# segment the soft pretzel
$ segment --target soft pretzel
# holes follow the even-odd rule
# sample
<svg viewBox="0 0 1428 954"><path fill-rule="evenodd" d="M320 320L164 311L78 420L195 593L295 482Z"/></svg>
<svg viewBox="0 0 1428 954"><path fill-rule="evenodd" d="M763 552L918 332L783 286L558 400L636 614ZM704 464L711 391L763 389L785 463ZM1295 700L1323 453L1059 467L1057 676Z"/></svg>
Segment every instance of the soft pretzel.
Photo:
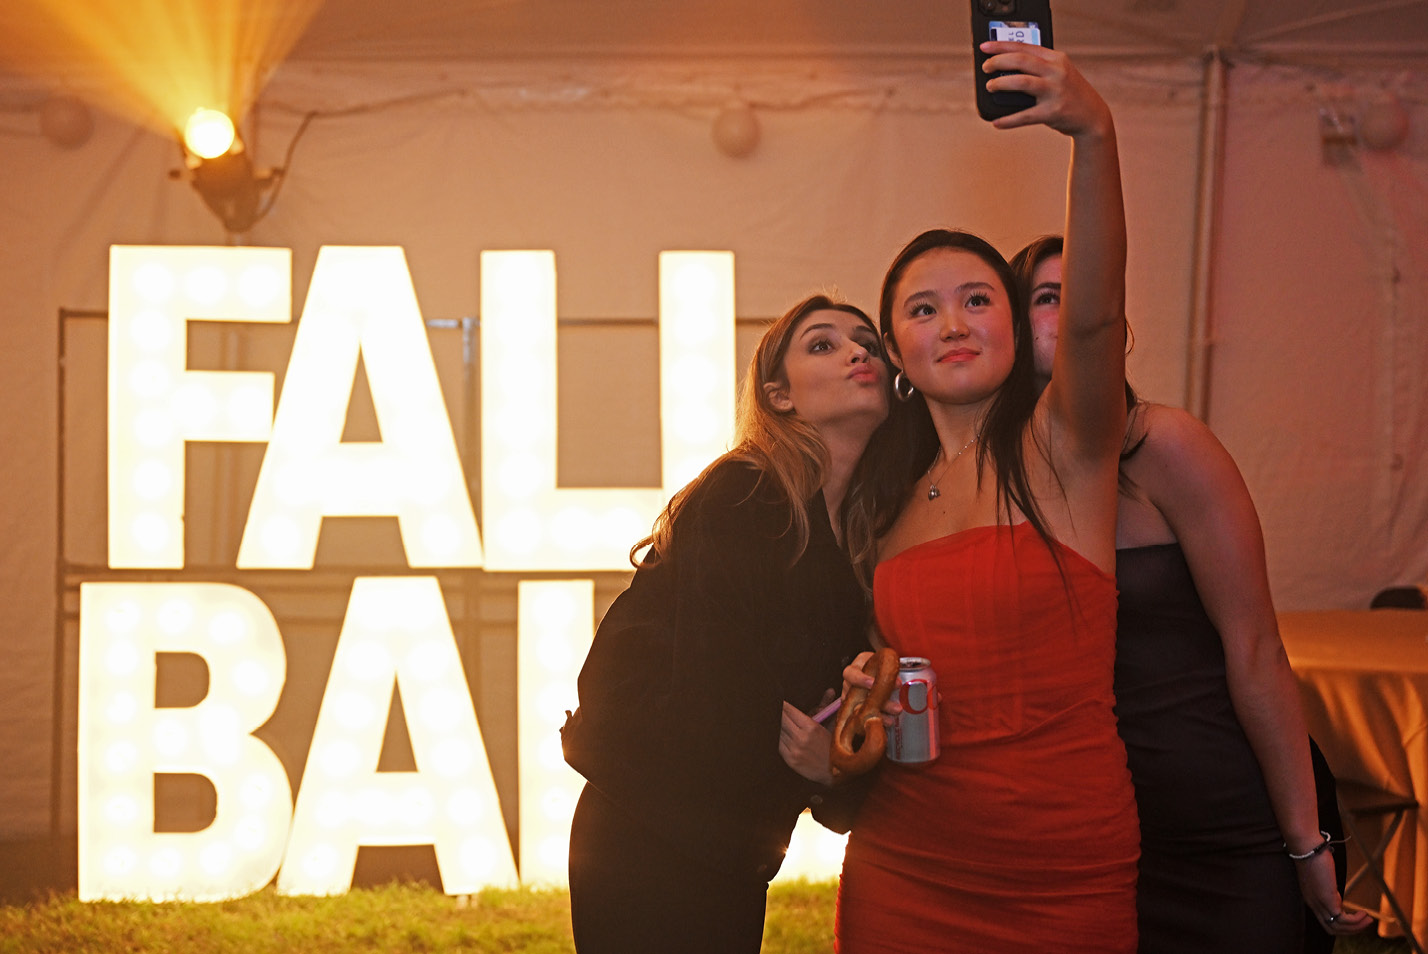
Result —
<svg viewBox="0 0 1428 954"><path fill-rule="evenodd" d="M864 672L874 676L874 684L870 689L858 686L849 686L843 698L835 724L830 755L831 770L835 777L863 774L873 768L886 752L886 731L881 718L881 710L895 689L900 657L893 649L884 647L875 652L864 665ZM862 746L854 746L859 737L863 738Z"/></svg>

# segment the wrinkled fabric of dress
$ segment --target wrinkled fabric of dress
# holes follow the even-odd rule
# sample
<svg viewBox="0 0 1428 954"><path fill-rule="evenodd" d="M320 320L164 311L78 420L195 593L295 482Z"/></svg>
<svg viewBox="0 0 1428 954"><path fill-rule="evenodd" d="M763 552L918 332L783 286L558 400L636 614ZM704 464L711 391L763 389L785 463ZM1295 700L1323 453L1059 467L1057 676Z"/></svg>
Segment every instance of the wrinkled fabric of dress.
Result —
<svg viewBox="0 0 1428 954"><path fill-rule="evenodd" d="M1112 708L1117 594L1114 579L1069 548L1058 546L1055 556L1028 524L974 528L909 548L878 565L873 604L883 636L901 655L927 657L938 675L941 755L926 766L885 765L860 812L850 838L838 894L837 949L844 954L1037 951L1070 954L1129 954L1137 949L1135 896L1139 834L1131 780Z"/></svg>

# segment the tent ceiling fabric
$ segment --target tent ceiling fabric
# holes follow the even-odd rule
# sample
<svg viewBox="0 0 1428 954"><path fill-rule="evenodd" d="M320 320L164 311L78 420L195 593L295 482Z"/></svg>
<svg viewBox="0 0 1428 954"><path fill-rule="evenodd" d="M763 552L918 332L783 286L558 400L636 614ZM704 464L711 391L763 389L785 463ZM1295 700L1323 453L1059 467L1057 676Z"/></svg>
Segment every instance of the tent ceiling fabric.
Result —
<svg viewBox="0 0 1428 954"><path fill-rule="evenodd" d="M454 60L575 56L674 56L961 55L970 42L966 0L900 0L889 6L858 0L806 0L771 4L763 0L452 0L429 0L415 7L382 0L328 0L292 54L298 60ZM1422 60L1428 43L1428 0L1380 0L1350 3L1336 0L1062 0L1053 5L1058 44L1086 56L1129 57L1197 56L1215 46L1234 57L1370 67Z"/></svg>

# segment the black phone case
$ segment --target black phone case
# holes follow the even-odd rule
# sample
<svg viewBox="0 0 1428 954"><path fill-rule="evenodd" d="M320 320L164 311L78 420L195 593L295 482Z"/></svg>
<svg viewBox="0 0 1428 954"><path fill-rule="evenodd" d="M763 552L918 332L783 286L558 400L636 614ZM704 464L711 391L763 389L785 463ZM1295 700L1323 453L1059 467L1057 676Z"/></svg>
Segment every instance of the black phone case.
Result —
<svg viewBox="0 0 1428 954"><path fill-rule="evenodd" d="M1024 93L993 93L988 91L986 84L993 74L983 73L982 67L988 56L980 50L980 44L991 38L989 24L994 21L1017 20L1034 21L1039 25L1042 47L1053 48L1053 39L1050 0L1012 0L998 4L1004 11L989 15L983 8L984 0L970 0L976 102L979 115L988 121L1017 112L1034 105L1034 98Z"/></svg>

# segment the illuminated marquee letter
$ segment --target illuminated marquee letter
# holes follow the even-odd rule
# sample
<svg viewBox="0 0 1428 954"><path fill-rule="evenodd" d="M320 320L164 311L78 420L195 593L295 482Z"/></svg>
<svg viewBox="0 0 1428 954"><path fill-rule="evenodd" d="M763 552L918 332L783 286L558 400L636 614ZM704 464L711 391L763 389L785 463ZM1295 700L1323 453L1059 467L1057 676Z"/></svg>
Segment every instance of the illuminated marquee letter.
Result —
<svg viewBox="0 0 1428 954"><path fill-rule="evenodd" d="M567 885L570 821L585 780L564 762L559 731L566 711L575 709L578 701L576 679L594 637L593 580L547 580L518 583L518 654L517 663L519 783L520 873L523 884Z"/></svg>
<svg viewBox="0 0 1428 954"><path fill-rule="evenodd" d="M735 395L735 344L734 265L732 252L665 251L660 253L660 348L662 476L666 499L694 478L717 456L728 450L734 433Z"/></svg>
<svg viewBox="0 0 1428 954"><path fill-rule="evenodd" d="M294 815L291 839L278 881L279 893L329 895L349 890L359 845L434 845L443 887L447 894L468 894L490 885L512 886L518 878L487 757L438 583L431 577L356 579L313 735ZM400 692L417 772L377 772L394 683Z"/></svg>
<svg viewBox="0 0 1428 954"><path fill-rule="evenodd" d="M481 542L422 320L402 249L325 247L320 251L245 529L237 562L240 568L312 568L323 516L397 516L408 565L415 567L480 566ZM341 442L359 355L364 363L382 439L376 442Z"/></svg>
<svg viewBox="0 0 1428 954"><path fill-rule="evenodd" d="M281 861L292 811L291 792L284 768L272 750L250 734L272 716L284 683L287 666L278 628L266 606L250 592L224 583L85 583L81 585L78 721L78 895L81 900L126 899L215 901L247 895L269 883ZM154 776L159 773L188 773L207 777L217 794L215 819L205 830L189 833L155 832ZM207 662L209 690L201 702L188 708L155 708L157 652L194 653Z"/></svg>
<svg viewBox="0 0 1428 954"><path fill-rule="evenodd" d="M487 569L511 571L584 571L629 569L629 546L646 534L666 499L727 448L733 432L734 334L733 255L727 252L667 252L661 254L660 312L662 488L557 488L556 280L554 254L548 251L482 252L481 323L482 487Z"/></svg>
<svg viewBox="0 0 1428 954"><path fill-rule="evenodd" d="M800 879L825 880L837 878L841 872L848 836L838 834L824 827L814 820L811 814L805 812L799 816L784 860L774 881L779 882L795 881Z"/></svg>
<svg viewBox="0 0 1428 954"><path fill-rule="evenodd" d="M112 247L110 257L108 372L108 563L114 568L181 568L184 564L183 510L185 494L184 441L262 441L267 439L273 422L273 375L265 372L187 371L187 320L286 322L291 318L291 252L284 248Z"/></svg>

